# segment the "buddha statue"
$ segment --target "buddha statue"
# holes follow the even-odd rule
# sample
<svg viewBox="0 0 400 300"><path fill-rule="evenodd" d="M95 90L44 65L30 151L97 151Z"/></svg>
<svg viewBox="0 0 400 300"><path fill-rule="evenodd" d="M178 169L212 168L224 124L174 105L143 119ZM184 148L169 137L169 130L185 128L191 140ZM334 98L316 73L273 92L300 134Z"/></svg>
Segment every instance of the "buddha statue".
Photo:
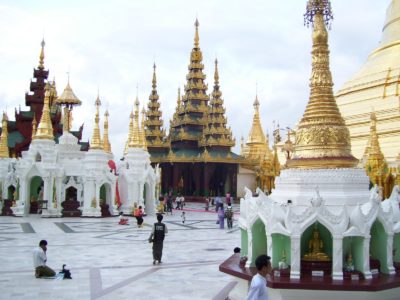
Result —
<svg viewBox="0 0 400 300"><path fill-rule="evenodd" d="M280 270L287 269L288 267L288 266L286 262L286 254L284 249L283 248L282 255L282 256L278 264L278 266Z"/></svg>
<svg viewBox="0 0 400 300"><path fill-rule="evenodd" d="M304 260L313 261L329 261L331 260L329 256L325 253L323 251L323 242L320 238L320 234L317 226L315 226L313 230L312 237L309 242L309 253L305 254L303 257Z"/></svg>
<svg viewBox="0 0 400 300"><path fill-rule="evenodd" d="M344 270L348 272L353 272L355 269L352 257L351 250L347 257L344 267Z"/></svg>

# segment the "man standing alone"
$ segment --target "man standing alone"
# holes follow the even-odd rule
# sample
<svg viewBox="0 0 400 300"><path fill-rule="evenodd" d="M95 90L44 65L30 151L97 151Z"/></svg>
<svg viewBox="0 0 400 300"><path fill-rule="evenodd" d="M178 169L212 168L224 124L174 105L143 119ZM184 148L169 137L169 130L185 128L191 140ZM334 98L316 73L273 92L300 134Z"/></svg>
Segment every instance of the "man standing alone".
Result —
<svg viewBox="0 0 400 300"><path fill-rule="evenodd" d="M158 222L154 224L151 234L149 238L149 242L153 242L153 264L155 264L157 260L159 264L160 262L161 264L163 245L163 243L165 236L168 232L167 226L163 223L161 222L163 218L164 217L160 214L157 215L157 220Z"/></svg>
<svg viewBox="0 0 400 300"><path fill-rule="evenodd" d="M259 255L255 261L255 263L257 270L257 274L253 276L247 298L247 300L268 300L267 284L266 279L266 275L270 272L271 268L270 257L266 255Z"/></svg>
<svg viewBox="0 0 400 300"><path fill-rule="evenodd" d="M46 265L47 258L46 254L47 248L47 241L45 240L41 240L39 244L39 247L35 248L33 252L33 259L35 270L35 274L36 278L43 277L51 277L55 276L55 271L50 268Z"/></svg>

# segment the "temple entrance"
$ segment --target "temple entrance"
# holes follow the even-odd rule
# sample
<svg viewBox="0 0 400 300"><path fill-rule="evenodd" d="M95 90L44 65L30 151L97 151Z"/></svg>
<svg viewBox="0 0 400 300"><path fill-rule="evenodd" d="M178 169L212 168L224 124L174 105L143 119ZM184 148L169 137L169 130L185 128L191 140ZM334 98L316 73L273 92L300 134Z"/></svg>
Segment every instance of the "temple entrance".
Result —
<svg viewBox="0 0 400 300"><path fill-rule="evenodd" d="M7 199L11 200L12 201L16 200L15 198L15 194L16 188L12 185L8 187L7 192Z"/></svg>
<svg viewBox="0 0 400 300"><path fill-rule="evenodd" d="M113 205L113 203L111 203L111 188L109 184L108 183L104 183L100 188L100 203L101 213L102 217L111 217L110 208L111 205Z"/></svg>
<svg viewBox="0 0 400 300"><path fill-rule="evenodd" d="M387 234L381 222L376 220L372 226L370 233L371 237L370 242L370 269L372 274L383 272L384 274L389 272L387 265L387 246L383 247L382 245L387 245Z"/></svg>
<svg viewBox="0 0 400 300"><path fill-rule="evenodd" d="M215 167L211 177L208 184L211 194L216 195L224 196L226 192L225 188L225 184L227 180L227 175L226 168L225 166L221 164L217 164Z"/></svg>
<svg viewBox="0 0 400 300"><path fill-rule="evenodd" d="M263 254L267 254L267 244L266 231L264 223L259 219L256 220L252 227L252 242L253 246L252 251L252 257L251 266L255 266L255 260L258 256Z"/></svg>
<svg viewBox="0 0 400 300"><path fill-rule="evenodd" d="M79 209L80 204L78 200L77 199L77 190L75 187L71 186L65 190L65 198L61 205L63 209L61 214L65 217L77 217L81 216L81 212Z"/></svg>
<svg viewBox="0 0 400 300"><path fill-rule="evenodd" d="M28 192L29 198L29 213L34 214L41 213L39 202L45 200L43 199L44 193L44 183L41 177L39 176L35 176L31 178L30 185L29 194Z"/></svg>
<svg viewBox="0 0 400 300"><path fill-rule="evenodd" d="M332 262L333 244L332 235L328 229L323 225L319 223L314 223L307 228L303 233L301 237L301 267L300 272L302 276L311 276L315 272L322 272L323 276L331 276L332 272Z"/></svg>

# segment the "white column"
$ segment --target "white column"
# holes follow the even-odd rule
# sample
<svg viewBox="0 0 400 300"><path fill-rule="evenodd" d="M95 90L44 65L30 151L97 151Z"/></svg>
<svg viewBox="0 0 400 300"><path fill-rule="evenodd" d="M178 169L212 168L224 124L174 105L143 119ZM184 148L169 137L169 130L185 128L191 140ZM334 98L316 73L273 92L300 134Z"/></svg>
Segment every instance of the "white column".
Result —
<svg viewBox="0 0 400 300"><path fill-rule="evenodd" d="M332 276L333 280L343 280L343 256L342 241L342 237L340 236L334 236L333 239L333 243L332 264Z"/></svg>
<svg viewBox="0 0 400 300"><path fill-rule="evenodd" d="M246 263L246 267L249 268L251 265L253 259L252 254L253 251L252 246L253 243L252 238L252 232L251 228L248 228L247 231L248 249L248 253L247 257L248 259Z"/></svg>
<svg viewBox="0 0 400 300"><path fill-rule="evenodd" d="M370 237L368 234L368 236L364 238L363 245L363 270L361 270L364 275L365 279L371 279L372 277L372 275L370 269L370 255L369 251L370 245Z"/></svg>
<svg viewBox="0 0 400 300"><path fill-rule="evenodd" d="M396 273L393 264L393 234L388 234L387 237L387 264L388 274L390 274L392 275Z"/></svg>
<svg viewBox="0 0 400 300"><path fill-rule="evenodd" d="M139 195L138 202L141 204L138 204L144 206L143 191L144 193L144 184L141 180L139 183Z"/></svg>
<svg viewBox="0 0 400 300"><path fill-rule="evenodd" d="M266 234L267 246L267 255L271 257L271 264L273 260L273 257L272 236L271 234Z"/></svg>
<svg viewBox="0 0 400 300"><path fill-rule="evenodd" d="M51 177L42 177L44 184L43 190L44 188L43 195L43 199L41 200L46 200L50 202L51 202L51 194L52 196L51 189L52 185L50 181Z"/></svg>
<svg viewBox="0 0 400 300"><path fill-rule="evenodd" d="M290 278L293 279L299 279L300 277L300 267L301 259L300 242L301 236L296 235L291 237L291 267Z"/></svg>

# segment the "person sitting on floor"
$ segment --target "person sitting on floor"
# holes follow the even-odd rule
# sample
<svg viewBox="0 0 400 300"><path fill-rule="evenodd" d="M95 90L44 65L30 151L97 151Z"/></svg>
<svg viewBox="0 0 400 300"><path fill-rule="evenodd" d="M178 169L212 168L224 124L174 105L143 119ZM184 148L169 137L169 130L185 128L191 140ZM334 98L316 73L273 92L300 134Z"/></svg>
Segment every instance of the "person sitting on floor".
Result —
<svg viewBox="0 0 400 300"><path fill-rule="evenodd" d="M120 212L119 217L119 223L117 224L122 225L128 225L128 218L124 218L123 216L123 212Z"/></svg>
<svg viewBox="0 0 400 300"><path fill-rule="evenodd" d="M47 258L46 254L47 248L47 241L45 240L41 240L38 247L34 249L33 254L33 260L35 271L35 276L36 278L45 277L52 277L56 275L55 271L50 268L46 265Z"/></svg>

